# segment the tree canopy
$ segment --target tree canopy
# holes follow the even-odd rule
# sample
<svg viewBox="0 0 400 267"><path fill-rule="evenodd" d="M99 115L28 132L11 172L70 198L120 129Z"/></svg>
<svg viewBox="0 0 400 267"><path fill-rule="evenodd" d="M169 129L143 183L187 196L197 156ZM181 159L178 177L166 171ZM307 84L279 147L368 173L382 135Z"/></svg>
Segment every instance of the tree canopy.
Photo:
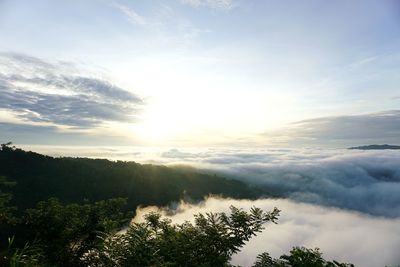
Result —
<svg viewBox="0 0 400 267"><path fill-rule="evenodd" d="M86 257L87 265L101 267L122 266L169 266L173 267L184 266L196 266L209 267L228 266L232 255L237 252L249 239L264 229L264 224L268 222L276 222L279 210L275 208L272 212L265 212L258 208L252 208L249 213L231 206L230 216L224 213L211 213L195 215L194 223L188 222L181 224L173 224L169 219L161 219L160 214L150 213L146 215L144 223L133 223L125 234L106 236L101 246L91 251Z"/></svg>
<svg viewBox="0 0 400 267"><path fill-rule="evenodd" d="M32 208L37 203L54 197L65 203L82 203L86 200L93 202L113 198L127 198L125 209L134 211L140 205L152 205L165 206L174 201L178 201L184 197L196 200L201 200L210 194L236 198L257 198L265 193L238 181L228 179L223 177L205 174L193 169L174 168L159 165L141 164L135 162L113 161L102 159L74 158L67 157L57 158L42 155L37 153L24 151L9 144L0 145L0 176L6 176L8 180L16 182L16 186L12 187L13 198L10 203L17 207L21 213L27 208Z"/></svg>

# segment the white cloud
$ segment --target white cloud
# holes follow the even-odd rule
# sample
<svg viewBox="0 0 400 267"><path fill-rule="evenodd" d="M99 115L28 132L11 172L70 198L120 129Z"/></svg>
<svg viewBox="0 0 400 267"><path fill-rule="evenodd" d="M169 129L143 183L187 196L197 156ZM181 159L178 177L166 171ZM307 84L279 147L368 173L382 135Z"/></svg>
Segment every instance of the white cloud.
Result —
<svg viewBox="0 0 400 267"><path fill-rule="evenodd" d="M400 151L396 150L374 151L361 151L341 149L320 150L316 149L268 149L260 150L219 149L198 152L171 150L162 154L163 159L170 163L191 165L206 169L211 173L219 172L226 176L235 178L252 184L272 194L286 197L299 201L354 210L380 216L400 217L400 169L398 164L400 160Z"/></svg>
<svg viewBox="0 0 400 267"><path fill-rule="evenodd" d="M270 193L302 202L317 204L323 206L343 208L377 216L400 218L400 150L370 151L362 151L342 149L251 149L225 148L203 149L171 149L163 152L155 148L146 150L138 147L132 147L116 148L112 150L105 148L91 148L81 150L80 156L97 157L104 157L123 160L132 160L144 163L150 163L172 165L189 165L210 173L242 180ZM76 151L68 151L63 148L44 148L35 147L33 150L59 156L60 150L65 155L76 156Z"/></svg>
<svg viewBox="0 0 400 267"><path fill-rule="evenodd" d="M182 3L187 4L192 6L197 7L203 6L215 9L232 9L234 6L233 0L181 0Z"/></svg>
<svg viewBox="0 0 400 267"><path fill-rule="evenodd" d="M352 115L316 118L296 122L283 129L264 134L269 137L280 136L285 136L289 144L315 144L330 145L334 144L347 145L359 145L372 142L385 143L400 143L400 110L388 110L380 112L360 115Z"/></svg>
<svg viewBox="0 0 400 267"><path fill-rule="evenodd" d="M113 6L119 10L124 14L125 14L129 22L135 25L143 25L141 26L148 24L146 18L140 15L133 9L129 7L118 3L114 3Z"/></svg>
<svg viewBox="0 0 400 267"><path fill-rule="evenodd" d="M350 262L358 266L366 267L391 266L400 263L400 256L397 249L400 245L400 220L367 216L359 213L307 204L302 204L282 199L265 199L256 201L210 198L198 205L180 204L176 207L177 213L173 215L164 210L164 216L168 216L177 224L193 218L193 214L209 212L229 212L230 204L247 210L254 206L267 210L277 207L282 210L277 225L267 225L265 230L254 238L243 248L241 252L233 257L233 263L245 266L251 266L258 254L267 251L275 258L287 252L294 246L304 246L312 248L317 247L321 248L325 258L330 260L334 259L344 262ZM135 221L140 221L142 215L151 209L146 208L139 211Z"/></svg>
<svg viewBox="0 0 400 267"><path fill-rule="evenodd" d="M15 123L44 123L59 127L95 128L109 121L130 123L134 121L142 103L140 98L124 89L101 77L85 74L72 63L58 62L49 62L33 57L22 54L0 52L0 109L6 110L14 114L21 120Z"/></svg>

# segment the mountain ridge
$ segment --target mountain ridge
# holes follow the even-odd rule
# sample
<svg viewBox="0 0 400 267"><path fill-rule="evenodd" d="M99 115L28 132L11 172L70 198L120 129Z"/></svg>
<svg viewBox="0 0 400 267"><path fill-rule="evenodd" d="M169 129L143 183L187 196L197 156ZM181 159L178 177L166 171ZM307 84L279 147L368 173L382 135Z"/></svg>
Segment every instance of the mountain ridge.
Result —
<svg viewBox="0 0 400 267"><path fill-rule="evenodd" d="M374 145L366 145L362 146L350 147L347 149L356 150L378 150L395 149L400 149L400 146L396 145L382 144L383 145L376 144L372 144Z"/></svg>
<svg viewBox="0 0 400 267"><path fill-rule="evenodd" d="M221 176L202 173L198 170L185 169L149 164L140 164L133 161L112 161L104 159L98 159L63 157L52 157L29 151L25 151L5 144L0 147L0 176L4 176L9 180L16 182L16 186L10 189L13 195L12 203L20 209L32 208L37 202L54 197L65 203L81 203L86 201L90 202L119 197L127 198L127 209L134 211L139 205L153 205L164 206L182 199L202 200L209 195L220 195L225 197L253 199L262 196L264 192L240 181L229 179Z"/></svg>

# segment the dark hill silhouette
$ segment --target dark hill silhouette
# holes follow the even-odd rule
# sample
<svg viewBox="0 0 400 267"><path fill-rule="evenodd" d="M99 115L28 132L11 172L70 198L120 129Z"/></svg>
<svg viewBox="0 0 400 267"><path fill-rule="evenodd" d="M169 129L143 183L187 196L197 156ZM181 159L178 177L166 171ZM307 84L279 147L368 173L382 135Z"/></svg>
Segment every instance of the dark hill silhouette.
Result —
<svg viewBox="0 0 400 267"><path fill-rule="evenodd" d="M8 145L2 145L0 151L0 176L4 176L10 180L16 181L16 185L12 190L13 198L11 202L21 210L35 206L38 201L46 200L51 197L55 197L65 203L80 203L88 199L90 202L119 197L128 198L127 210L134 210L140 205L166 205L173 201L177 201L185 197L189 197L194 200L199 200L210 194L220 195L225 197L242 198L253 198L261 196L262 192L239 181L226 179L222 177L199 173L195 170L169 167L149 164L141 164L134 162L117 161L117 162L101 159L77 158L66 157L56 158L22 150Z"/></svg>
<svg viewBox="0 0 400 267"><path fill-rule="evenodd" d="M373 145L369 145L363 146L351 147L347 149L366 150L377 150L394 149L400 149L400 146L394 145L390 145L386 144L380 145L375 144Z"/></svg>

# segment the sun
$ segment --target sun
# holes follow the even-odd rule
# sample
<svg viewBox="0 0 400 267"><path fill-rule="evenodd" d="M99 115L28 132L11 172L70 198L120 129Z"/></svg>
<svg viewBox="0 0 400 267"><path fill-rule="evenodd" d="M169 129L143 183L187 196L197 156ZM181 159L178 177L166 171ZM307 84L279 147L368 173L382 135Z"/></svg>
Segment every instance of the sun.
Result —
<svg viewBox="0 0 400 267"><path fill-rule="evenodd" d="M152 98L147 104L143 111L139 116L137 123L131 126L133 132L137 137L145 142L155 144L166 144L176 142L194 145L221 142L228 138L234 139L257 134L267 129L277 127L289 118L284 118L287 113L287 108L290 107L290 99L279 95L273 96L249 96L237 94L232 94L227 98L225 92L214 92L194 93L178 97L174 96L169 98Z"/></svg>

